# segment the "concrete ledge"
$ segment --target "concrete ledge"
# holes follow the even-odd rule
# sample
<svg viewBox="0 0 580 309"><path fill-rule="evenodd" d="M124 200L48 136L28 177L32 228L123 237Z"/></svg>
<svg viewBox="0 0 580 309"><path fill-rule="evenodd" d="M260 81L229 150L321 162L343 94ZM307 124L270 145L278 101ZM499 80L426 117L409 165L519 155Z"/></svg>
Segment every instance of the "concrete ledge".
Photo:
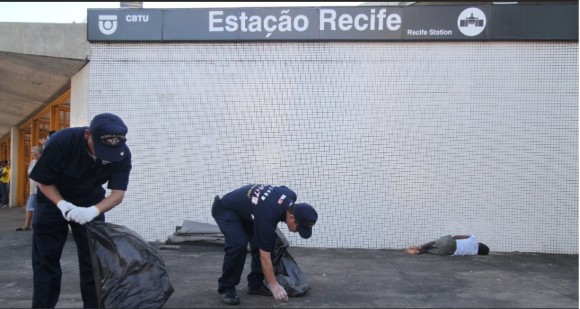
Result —
<svg viewBox="0 0 580 309"><path fill-rule="evenodd" d="M22 54L83 60L87 60L90 53L90 44L87 40L87 27L86 23L68 24L44 23L25 23L5 22L0 24L0 52L8 52Z"/></svg>

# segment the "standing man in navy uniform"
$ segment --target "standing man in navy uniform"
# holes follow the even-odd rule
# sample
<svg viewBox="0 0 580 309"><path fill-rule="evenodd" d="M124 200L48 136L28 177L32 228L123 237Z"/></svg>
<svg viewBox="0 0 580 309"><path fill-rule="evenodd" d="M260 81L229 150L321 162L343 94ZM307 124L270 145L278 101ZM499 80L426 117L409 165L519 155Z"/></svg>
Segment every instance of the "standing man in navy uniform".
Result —
<svg viewBox="0 0 580 309"><path fill-rule="evenodd" d="M59 131L50 137L50 143L46 143L43 153L29 176L38 183L38 203L33 222L32 264L33 268L33 308L54 308L58 301L60 293L62 272L60 265L60 260L70 227L76 243L79 264L81 292L84 308L98 308L98 303L86 230L84 224L93 220L104 221L104 213L122 202L127 188L131 169L131 154L126 144L126 135L128 130L122 119L113 114L105 113L94 116L89 127L67 128ZM102 187L106 182L111 194L105 197L106 190Z"/></svg>
<svg viewBox="0 0 580 309"><path fill-rule="evenodd" d="M220 198L216 195L212 208L212 215L225 237L225 254L222 271L222 275L218 280L218 292L222 297L223 302L230 305L236 305L240 303L236 288L240 281L246 259L247 247L249 242L252 257L251 270L247 278L248 282L248 294L273 296L275 299L284 301L288 299L286 291L276 280L271 257L271 252L274 248L277 237L276 230L278 223L285 222L291 232L298 232L302 238L307 239L312 236L312 226L316 223L318 216L314 208L308 204L304 203L295 204L297 196L295 192L284 186L275 186L263 184L249 184L233 191Z"/></svg>

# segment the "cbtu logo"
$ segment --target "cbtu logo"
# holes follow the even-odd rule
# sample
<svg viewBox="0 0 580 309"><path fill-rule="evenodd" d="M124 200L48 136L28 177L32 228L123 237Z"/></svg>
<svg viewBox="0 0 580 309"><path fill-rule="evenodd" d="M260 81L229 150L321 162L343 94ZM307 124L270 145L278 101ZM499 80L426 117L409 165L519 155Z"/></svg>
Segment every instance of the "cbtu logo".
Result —
<svg viewBox="0 0 580 309"><path fill-rule="evenodd" d="M99 15L99 29L102 33L106 35L110 35L114 33L117 29L117 16L115 15Z"/></svg>

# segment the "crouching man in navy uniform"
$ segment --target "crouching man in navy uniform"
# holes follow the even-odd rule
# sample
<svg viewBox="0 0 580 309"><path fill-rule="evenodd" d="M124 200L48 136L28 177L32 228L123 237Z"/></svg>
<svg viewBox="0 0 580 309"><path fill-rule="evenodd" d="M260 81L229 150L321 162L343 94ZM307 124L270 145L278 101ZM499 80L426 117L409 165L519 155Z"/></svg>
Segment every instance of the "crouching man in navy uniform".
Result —
<svg viewBox="0 0 580 309"><path fill-rule="evenodd" d="M43 153L29 176L38 183L38 202L33 221L32 263L33 269L33 291L32 308L54 308L60 296L62 271L60 265L60 260L70 227L77 247L79 266L81 292L84 308L97 308L99 303L97 297L86 231L84 224L93 220L104 220L104 213L122 202L127 188L131 167L131 154L126 144L127 127L118 116L108 113L95 115L89 127L67 128L56 132L45 146ZM102 187L106 182L111 194L105 197L106 190Z"/></svg>
<svg viewBox="0 0 580 309"><path fill-rule="evenodd" d="M273 296L277 300L286 301L288 296L284 288L277 282L274 271L271 256L277 238L276 229L279 222L285 222L291 232L298 232L302 238L307 239L312 236L312 227L316 223L318 216L314 208L308 204L302 203L295 204L297 196L295 192L284 186L275 186L263 184L249 184L233 191L220 198L216 195L212 208L212 215L225 237L225 254L222 271L222 275L218 280L218 292L222 297L223 302L230 305L236 305L240 303L236 288L240 281L246 259L247 247L249 242L252 257L251 270L247 278L248 284L248 294Z"/></svg>

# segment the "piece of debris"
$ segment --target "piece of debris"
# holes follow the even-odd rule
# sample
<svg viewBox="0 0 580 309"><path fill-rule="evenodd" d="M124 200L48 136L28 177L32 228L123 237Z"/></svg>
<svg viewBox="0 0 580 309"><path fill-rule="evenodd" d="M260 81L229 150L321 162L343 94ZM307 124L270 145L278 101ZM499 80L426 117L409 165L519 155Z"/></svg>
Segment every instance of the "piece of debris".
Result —
<svg viewBox="0 0 580 309"><path fill-rule="evenodd" d="M217 225L200 222L185 220L181 226L176 226L175 232L169 236L164 246L160 246L160 249L171 249L173 250L178 249L182 251L206 251L211 247L224 247L224 237ZM207 247L205 248L198 248L200 247Z"/></svg>

